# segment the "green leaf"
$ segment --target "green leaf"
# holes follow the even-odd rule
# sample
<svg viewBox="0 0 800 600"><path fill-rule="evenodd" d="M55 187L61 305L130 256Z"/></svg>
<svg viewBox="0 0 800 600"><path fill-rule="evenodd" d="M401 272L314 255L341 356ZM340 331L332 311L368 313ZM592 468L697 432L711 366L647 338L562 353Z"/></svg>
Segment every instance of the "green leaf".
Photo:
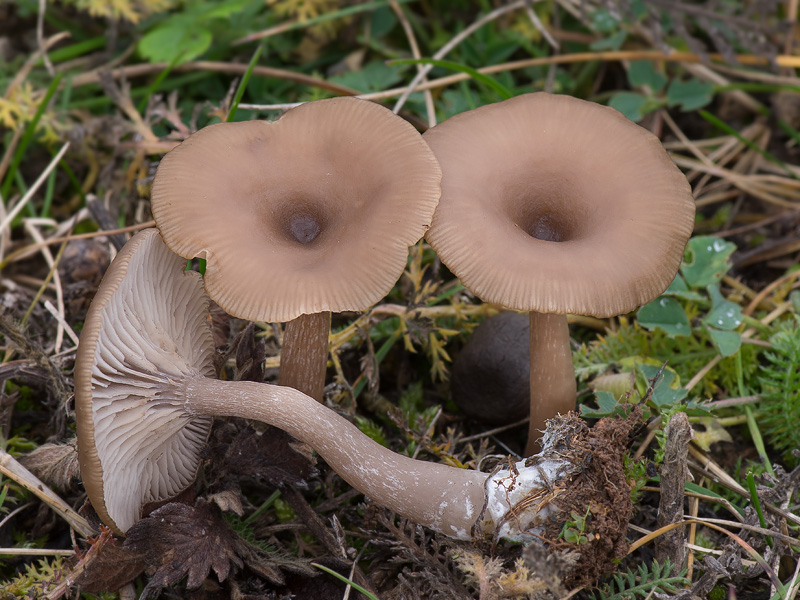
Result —
<svg viewBox="0 0 800 600"><path fill-rule="evenodd" d="M250 0L229 0L225 2L212 2L198 5L199 10L198 16L205 19L223 18L227 18L234 14L243 10L250 4Z"/></svg>
<svg viewBox="0 0 800 600"><path fill-rule="evenodd" d="M629 10L636 20L641 20L648 16L649 12L645 3L643 0L633 0L630 4Z"/></svg>
<svg viewBox="0 0 800 600"><path fill-rule="evenodd" d="M589 46L592 51L619 50L627 39L627 32L623 31L619 31L610 36L593 42Z"/></svg>
<svg viewBox="0 0 800 600"><path fill-rule="evenodd" d="M667 104L669 107L680 106L683 111L691 111L705 106L712 101L714 90L713 85L693 78L685 82L676 79L671 82L667 89Z"/></svg>
<svg viewBox="0 0 800 600"><path fill-rule="evenodd" d="M692 288L706 287L720 281L731 267L728 260L736 248L734 244L713 236L699 236L691 239L687 245L681 270L687 284Z"/></svg>
<svg viewBox="0 0 800 600"><path fill-rule="evenodd" d="M712 301L712 309L703 320L705 324L716 329L731 331L739 327L742 321L742 308L737 304L725 299L719 289L719 285L712 285L707 288Z"/></svg>
<svg viewBox="0 0 800 600"><path fill-rule="evenodd" d="M619 25L619 20L609 9L602 8L593 12L590 16L592 28L598 32L607 33L613 32Z"/></svg>
<svg viewBox="0 0 800 600"><path fill-rule="evenodd" d="M655 384L652 395L651 400L657 407L661 408L673 405L685 399L688 394L688 390L680 386L675 371L669 368L665 368L660 379ZM644 364L637 364L637 382L642 391L646 390L653 378L657 376L662 367Z"/></svg>
<svg viewBox="0 0 800 600"><path fill-rule="evenodd" d="M664 293L664 295L674 296L688 300L703 300L706 298L701 294L690 291L685 281L678 273L673 281Z"/></svg>
<svg viewBox="0 0 800 600"><path fill-rule="evenodd" d="M601 418L610 416L622 412L622 406L616 400L613 393L606 391L597 391L595 394L597 408L593 408L583 404L580 407L580 413L583 418Z"/></svg>
<svg viewBox="0 0 800 600"><path fill-rule="evenodd" d="M619 111L629 119L636 122L642 119L645 113L645 106L649 99L641 94L630 92L619 92L611 97L608 105Z"/></svg>
<svg viewBox="0 0 800 600"><path fill-rule="evenodd" d="M664 331L671 337L691 334L691 326L687 314L679 302L673 298L666 296L662 296L640 308L637 315L637 319L640 325L651 330L658 328Z"/></svg>
<svg viewBox="0 0 800 600"><path fill-rule="evenodd" d="M733 331L726 331L712 327L707 325L706 328L715 347L722 357L726 357L734 355L739 349L741 345L741 336L739 332Z"/></svg>
<svg viewBox="0 0 800 600"><path fill-rule="evenodd" d="M197 25L195 20L181 24L173 20L169 25L159 27L146 34L139 42L138 48L141 55L151 62L166 62L179 64L193 60L201 55L210 47L213 40L213 35L209 30Z"/></svg>
<svg viewBox="0 0 800 600"><path fill-rule="evenodd" d="M628 71L628 80L632 87L644 86L648 86L654 94L661 91L667 83L667 79L665 75L656 69L654 62L643 60L641 61L631 61Z"/></svg>
<svg viewBox="0 0 800 600"><path fill-rule="evenodd" d="M350 71L331 77L331 80L342 85L361 91L375 91L389 88L395 85L403 79L402 70L387 65L384 61L377 60L368 63L357 71Z"/></svg>
<svg viewBox="0 0 800 600"><path fill-rule="evenodd" d="M263 44L259 44L252 56L247 69L238 86L233 100L229 109L226 121L230 122L234 121L237 110L250 79L253 70L258 62L260 56L263 49ZM204 270L201 272L204 274Z"/></svg>
<svg viewBox="0 0 800 600"><path fill-rule="evenodd" d="M383 6L372 12L370 19L370 35L375 38L379 38L389 33L397 24L397 19L393 11L387 6Z"/></svg>

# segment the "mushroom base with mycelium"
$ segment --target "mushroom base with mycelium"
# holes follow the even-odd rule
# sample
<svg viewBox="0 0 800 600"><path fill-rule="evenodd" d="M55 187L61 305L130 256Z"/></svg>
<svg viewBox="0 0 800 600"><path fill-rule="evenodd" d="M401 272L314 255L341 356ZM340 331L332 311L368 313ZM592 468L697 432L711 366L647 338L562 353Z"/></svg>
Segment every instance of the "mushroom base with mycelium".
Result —
<svg viewBox="0 0 800 600"><path fill-rule="evenodd" d="M281 428L313 447L344 480L376 502L416 522L459 540L488 536L526 542L560 529L565 517L562 498L571 496L566 491L583 485L582 475L592 461L569 445L576 435L566 435L564 430L585 431L587 426L573 415L545 436L543 453L488 473L409 458L393 452L372 440L344 418L297 389L263 383L215 380L211 363L214 348L207 315L209 302L199 273L184 271L185 262L166 248L156 230L145 230L133 238L113 261L87 316L76 361L76 405L81 471L90 500L102 519L118 533L124 533L140 516L146 503L171 499L192 483L199 465L199 453L205 441L211 417L229 416L256 419ZM592 490L594 504L601 504L602 493Z"/></svg>

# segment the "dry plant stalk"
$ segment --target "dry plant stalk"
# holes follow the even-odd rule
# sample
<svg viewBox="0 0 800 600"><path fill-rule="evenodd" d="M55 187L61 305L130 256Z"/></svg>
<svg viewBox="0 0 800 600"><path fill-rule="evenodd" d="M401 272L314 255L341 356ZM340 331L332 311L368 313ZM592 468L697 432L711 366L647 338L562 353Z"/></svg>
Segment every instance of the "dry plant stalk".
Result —
<svg viewBox="0 0 800 600"><path fill-rule="evenodd" d="M692 437L692 429L685 412L679 412L672 416L665 430L666 441L664 461L660 473L660 498L657 524L659 528L682 521L684 517L684 490L686 482L692 479L687 467L688 444ZM655 540L656 558L661 563L668 559L681 570L686 563L685 530L679 527L666 532Z"/></svg>

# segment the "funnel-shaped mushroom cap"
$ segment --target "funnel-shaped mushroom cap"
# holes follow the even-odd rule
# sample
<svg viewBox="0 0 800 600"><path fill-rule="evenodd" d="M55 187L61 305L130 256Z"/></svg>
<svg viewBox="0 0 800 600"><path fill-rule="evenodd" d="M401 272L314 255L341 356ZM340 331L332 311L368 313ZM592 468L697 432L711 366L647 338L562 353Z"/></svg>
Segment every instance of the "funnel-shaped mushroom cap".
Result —
<svg viewBox="0 0 800 600"><path fill-rule="evenodd" d="M613 109L570 97L536 92L457 115L426 132L425 137L440 162L443 172L442 197L426 237L443 261L471 291L485 301L520 310L548 313L573 313L605 317L628 312L658 296L674 278L693 227L695 207L688 182L669 157L657 138Z"/></svg>
<svg viewBox="0 0 800 600"><path fill-rule="evenodd" d="M174 381L189 375L213 376L213 338L207 318L208 302L199 273L182 272L186 262L168 250L155 229L139 232L119 253L108 270L89 310L81 336L75 367L75 394L81 474L90 500L103 521L115 525L116 532L123 533L139 519L143 504L174 498L193 482L199 465L199 453L207 439L211 423L210 417L189 417L182 404L167 393Z"/></svg>
<svg viewBox="0 0 800 600"><path fill-rule="evenodd" d="M388 293L404 270L409 246L417 242L427 230L440 194L441 173L435 157L413 126L378 104L354 98L337 98L307 103L291 110L275 122L256 121L214 124L199 131L165 156L158 169L152 189L152 212L167 245L181 256L207 258L205 282L209 295L229 314L250 320L287 321L300 315L327 311L364 310Z"/></svg>

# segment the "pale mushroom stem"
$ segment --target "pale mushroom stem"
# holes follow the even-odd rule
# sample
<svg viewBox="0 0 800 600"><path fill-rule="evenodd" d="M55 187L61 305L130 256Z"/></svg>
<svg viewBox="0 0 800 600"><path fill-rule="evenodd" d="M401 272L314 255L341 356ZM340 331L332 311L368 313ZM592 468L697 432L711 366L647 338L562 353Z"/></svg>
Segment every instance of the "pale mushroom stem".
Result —
<svg viewBox="0 0 800 600"><path fill-rule="evenodd" d="M305 393L321 403L323 399L328 353L328 346L331 318L331 313L327 311L318 313L302 315L287 323L284 333L280 361L280 384L291 387Z"/></svg>
<svg viewBox="0 0 800 600"><path fill-rule="evenodd" d="M296 438L311 445L345 481L380 504L414 521L456 538L470 539L472 528L483 508L485 500L484 485L489 474L410 458L396 453L375 442L347 420L296 390L262 383L220 381L197 376L186 378L178 396L184 403L184 409L196 415L240 417L259 420L285 430Z"/></svg>
<svg viewBox="0 0 800 600"><path fill-rule="evenodd" d="M531 403L528 439L524 456L531 456L541 449L539 440L546 427L546 420L558 414L565 414L575 408L577 388L572 359L569 330L566 315L556 314L544 314L531 311L529 315L530 323L530 398Z"/></svg>

